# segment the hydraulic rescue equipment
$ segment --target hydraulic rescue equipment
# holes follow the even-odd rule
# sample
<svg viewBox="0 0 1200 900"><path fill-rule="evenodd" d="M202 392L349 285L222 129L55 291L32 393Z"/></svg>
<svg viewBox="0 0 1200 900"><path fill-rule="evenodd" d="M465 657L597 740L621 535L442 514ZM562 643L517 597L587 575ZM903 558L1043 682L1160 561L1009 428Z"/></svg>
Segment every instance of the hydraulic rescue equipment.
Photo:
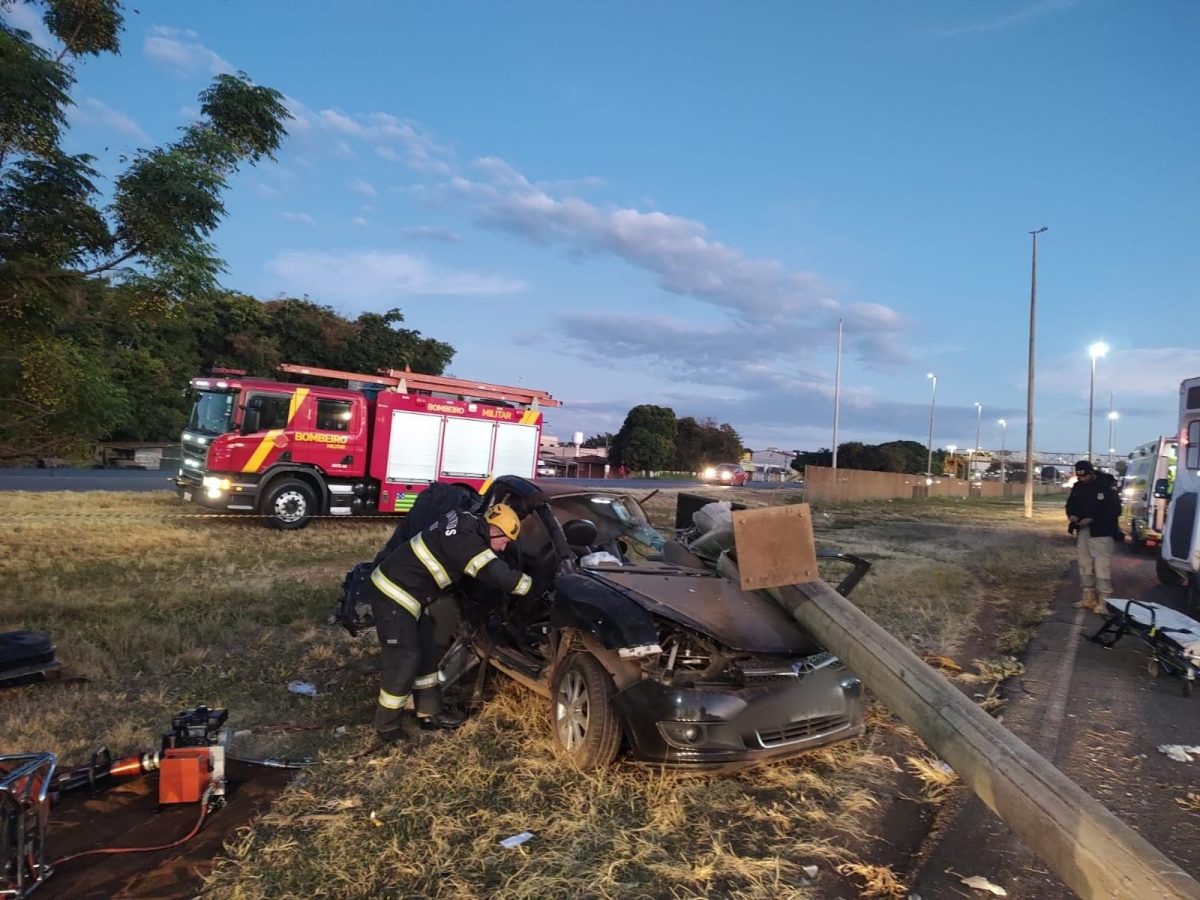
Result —
<svg viewBox="0 0 1200 900"><path fill-rule="evenodd" d="M171 730L163 734L160 749L114 759L106 748L99 749L88 765L55 776L57 761L54 753L0 754L0 898L23 898L50 876L56 866L82 855L160 850L186 842L198 832L207 813L225 803L225 765L230 734L225 727L228 709L200 706L184 710L172 718ZM50 804L63 794L89 787L94 794L100 785L110 780L132 777L158 771L160 804L201 803L199 819L191 832L179 841L158 847L103 848L65 857L48 864L45 857ZM245 760L270 765L284 765L278 760Z"/></svg>

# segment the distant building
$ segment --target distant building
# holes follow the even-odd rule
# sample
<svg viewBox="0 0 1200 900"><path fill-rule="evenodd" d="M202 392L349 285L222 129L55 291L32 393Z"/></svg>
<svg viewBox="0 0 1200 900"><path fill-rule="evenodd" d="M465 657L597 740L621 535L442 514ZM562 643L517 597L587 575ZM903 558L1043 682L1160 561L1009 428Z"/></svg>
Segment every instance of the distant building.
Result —
<svg viewBox="0 0 1200 900"><path fill-rule="evenodd" d="M769 448L764 450L752 452L749 461L742 464L751 474L751 479L761 481L783 481L795 474L790 463L797 457L795 452L773 448Z"/></svg>

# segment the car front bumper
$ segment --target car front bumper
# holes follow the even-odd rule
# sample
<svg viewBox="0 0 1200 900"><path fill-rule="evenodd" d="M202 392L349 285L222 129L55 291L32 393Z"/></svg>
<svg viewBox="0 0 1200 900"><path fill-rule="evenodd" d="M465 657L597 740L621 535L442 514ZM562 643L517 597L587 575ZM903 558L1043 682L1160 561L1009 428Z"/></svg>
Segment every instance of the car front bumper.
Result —
<svg viewBox="0 0 1200 900"><path fill-rule="evenodd" d="M614 701L634 757L640 762L692 769L732 768L791 757L805 751L863 734L861 680L840 666L802 678L780 680L774 684L742 688L708 685L674 687L646 678L617 695Z"/></svg>

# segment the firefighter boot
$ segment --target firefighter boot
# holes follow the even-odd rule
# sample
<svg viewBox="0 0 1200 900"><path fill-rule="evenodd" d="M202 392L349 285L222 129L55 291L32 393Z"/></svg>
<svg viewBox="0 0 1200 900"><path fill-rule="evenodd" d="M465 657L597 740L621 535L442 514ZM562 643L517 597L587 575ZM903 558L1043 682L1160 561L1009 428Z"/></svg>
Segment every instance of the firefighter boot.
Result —
<svg viewBox="0 0 1200 900"><path fill-rule="evenodd" d="M377 733L381 741L386 745L401 743L418 737L420 733L420 728L411 713L406 713L397 721L391 722L386 730L378 730Z"/></svg>
<svg viewBox="0 0 1200 900"><path fill-rule="evenodd" d="M1085 608L1090 610L1094 610L1097 604L1098 599L1095 590L1091 588L1083 588L1082 591L1081 599L1073 604L1074 608Z"/></svg>
<svg viewBox="0 0 1200 900"><path fill-rule="evenodd" d="M446 706L431 716L418 716L418 722L421 728L428 730L451 730L459 727L468 719L465 711L459 708Z"/></svg>

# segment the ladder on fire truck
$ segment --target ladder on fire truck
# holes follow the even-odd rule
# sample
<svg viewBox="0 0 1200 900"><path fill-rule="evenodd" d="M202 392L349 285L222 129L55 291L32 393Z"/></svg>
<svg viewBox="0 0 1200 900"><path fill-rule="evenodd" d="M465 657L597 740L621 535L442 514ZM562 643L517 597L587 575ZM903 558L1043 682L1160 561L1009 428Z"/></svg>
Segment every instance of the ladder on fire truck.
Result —
<svg viewBox="0 0 1200 900"><path fill-rule="evenodd" d="M519 387L414 373L408 368L382 370L380 374L371 375L286 363L278 365L279 371L287 374L372 385L399 392L447 397L464 401L475 400L511 403L527 409L561 406L561 402L552 397L548 392Z"/></svg>

